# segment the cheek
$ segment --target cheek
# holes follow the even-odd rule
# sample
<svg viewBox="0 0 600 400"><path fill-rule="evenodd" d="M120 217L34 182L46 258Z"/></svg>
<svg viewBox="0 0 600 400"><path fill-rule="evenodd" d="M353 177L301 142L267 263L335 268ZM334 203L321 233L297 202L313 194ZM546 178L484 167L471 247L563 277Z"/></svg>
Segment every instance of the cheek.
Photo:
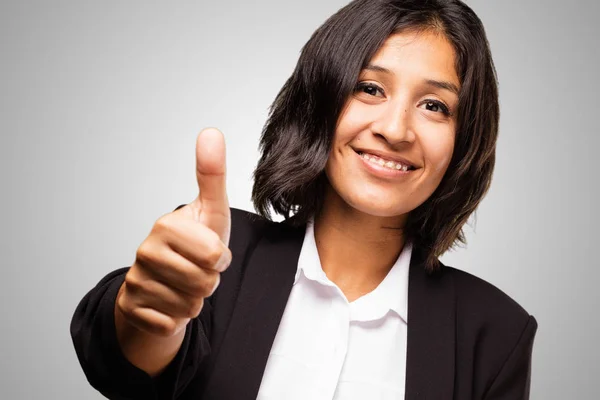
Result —
<svg viewBox="0 0 600 400"><path fill-rule="evenodd" d="M451 130L444 132L437 132L433 135L429 135L423 143L422 143L425 150L426 158L433 171L437 174L444 174L452 158L455 140L453 131Z"/></svg>
<svg viewBox="0 0 600 400"><path fill-rule="evenodd" d="M367 124L368 115L359 102L351 100L348 104L339 118L334 137L334 143L340 143L349 142L363 130Z"/></svg>

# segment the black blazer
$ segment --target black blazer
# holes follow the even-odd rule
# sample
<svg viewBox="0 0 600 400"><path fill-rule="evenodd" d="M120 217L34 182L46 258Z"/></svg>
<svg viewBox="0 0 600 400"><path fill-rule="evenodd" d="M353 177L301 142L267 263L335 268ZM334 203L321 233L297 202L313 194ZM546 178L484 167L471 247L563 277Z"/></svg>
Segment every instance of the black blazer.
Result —
<svg viewBox="0 0 600 400"><path fill-rule="evenodd" d="M115 332L113 311L117 292L124 279L127 267L106 275L82 300L75 311L70 328L77 356L90 384L110 399L147 399L242 400L256 398L270 350L292 286L305 231L304 227L295 228L286 223L274 223L245 211L232 209L232 227L230 245L233 255L232 264L222 275L220 286L207 301L199 317L190 321L181 348L173 361L160 377L153 379L129 363L120 351ZM536 320L500 290L472 275L443 265L439 273L427 274L422 266L423 258L416 247L413 251L409 273L407 353L406 368L406 399L490 399L528 399L532 348L537 325Z"/></svg>

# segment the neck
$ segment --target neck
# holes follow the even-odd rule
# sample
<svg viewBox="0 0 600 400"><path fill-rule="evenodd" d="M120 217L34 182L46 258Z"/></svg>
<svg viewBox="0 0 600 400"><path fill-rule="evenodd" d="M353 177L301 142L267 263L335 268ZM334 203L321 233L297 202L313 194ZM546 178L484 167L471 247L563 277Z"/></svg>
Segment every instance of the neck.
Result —
<svg viewBox="0 0 600 400"><path fill-rule="evenodd" d="M369 215L352 208L329 186L326 192L325 200L322 210L315 218L314 230L316 243L322 267L327 277L339 287L350 301L372 291L385 277L394 264L403 248L405 241L403 229L406 217L381 217Z"/></svg>

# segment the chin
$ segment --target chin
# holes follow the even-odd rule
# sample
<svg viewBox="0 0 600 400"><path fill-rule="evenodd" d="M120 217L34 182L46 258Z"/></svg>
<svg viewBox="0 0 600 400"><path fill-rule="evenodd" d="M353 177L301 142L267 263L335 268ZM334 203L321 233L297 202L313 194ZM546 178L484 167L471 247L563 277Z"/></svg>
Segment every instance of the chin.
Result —
<svg viewBox="0 0 600 400"><path fill-rule="evenodd" d="M343 194L340 196L347 205L353 209L361 213L376 217L389 218L400 217L406 215L414 209L417 205L412 206L411 202L399 195L395 196L387 196L363 193L348 193L347 195Z"/></svg>
<svg viewBox="0 0 600 400"><path fill-rule="evenodd" d="M355 179L351 180L337 179L332 180L328 174L328 197L330 197L331 205L336 204L351 213L355 211L361 214L381 218L398 218L406 216L421 204L421 199L425 200L426 194L420 191L415 191L415 187L407 187L407 185L402 185L393 187L388 184L382 184L378 182L371 182L367 180ZM352 176L360 176L357 173Z"/></svg>

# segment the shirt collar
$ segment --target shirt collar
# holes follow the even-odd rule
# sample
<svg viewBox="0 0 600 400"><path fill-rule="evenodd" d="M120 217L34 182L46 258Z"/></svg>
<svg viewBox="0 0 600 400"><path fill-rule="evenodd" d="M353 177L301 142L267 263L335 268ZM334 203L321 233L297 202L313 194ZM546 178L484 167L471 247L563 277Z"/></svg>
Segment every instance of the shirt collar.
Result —
<svg viewBox="0 0 600 400"><path fill-rule="evenodd" d="M307 222L305 235L298 262L298 266L295 277L294 286L298 281L302 272L306 278L326 285L335 286L331 283L322 269L314 235L314 221L310 220Z"/></svg>
<svg viewBox="0 0 600 400"><path fill-rule="evenodd" d="M384 279L376 289L352 302L351 309L353 319L370 320L381 317L390 310L395 311L406 323L408 311L408 283L409 269L412 252L412 243L406 242L396 261ZM311 219L307 224L303 243L298 262L298 266L294 280L294 286L298 283L301 274L310 280L329 286L336 286L327 277L322 268L319 257L314 234L314 223Z"/></svg>

